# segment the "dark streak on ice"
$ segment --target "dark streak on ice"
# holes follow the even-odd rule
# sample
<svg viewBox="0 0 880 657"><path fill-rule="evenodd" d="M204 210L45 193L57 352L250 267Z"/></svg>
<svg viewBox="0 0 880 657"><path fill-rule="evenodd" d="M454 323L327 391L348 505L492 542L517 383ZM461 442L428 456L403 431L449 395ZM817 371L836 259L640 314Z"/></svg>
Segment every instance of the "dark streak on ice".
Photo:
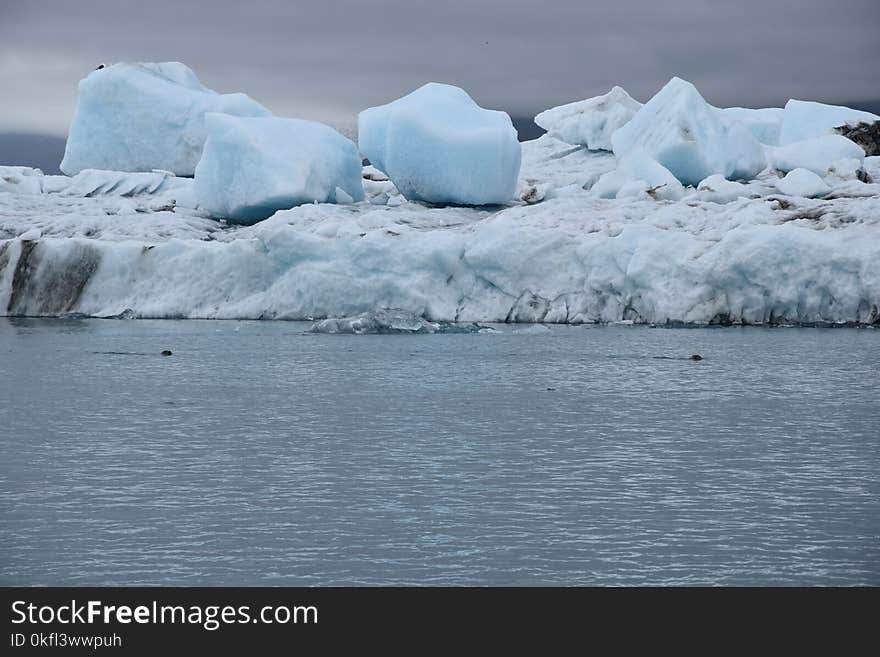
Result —
<svg viewBox="0 0 880 657"><path fill-rule="evenodd" d="M56 315L70 312L76 307L87 284L98 268L100 261L100 252L93 246L86 244L77 244L70 253L53 260L45 261L43 249L38 241L22 240L20 253L13 277L11 294L6 313L11 316L36 315Z"/></svg>

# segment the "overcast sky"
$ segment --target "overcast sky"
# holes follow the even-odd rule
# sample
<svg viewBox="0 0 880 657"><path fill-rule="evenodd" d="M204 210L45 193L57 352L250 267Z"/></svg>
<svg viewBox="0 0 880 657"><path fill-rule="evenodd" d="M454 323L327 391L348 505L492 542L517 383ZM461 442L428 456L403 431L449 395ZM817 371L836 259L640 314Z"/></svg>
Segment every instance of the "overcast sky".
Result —
<svg viewBox="0 0 880 657"><path fill-rule="evenodd" d="M388 0L358 0L298 2L279 0L0 0L0 130L65 134L76 103L76 82L102 62L179 60L192 66L206 85L220 92L243 91L270 107L278 115L322 120L340 126L352 123L359 109L391 100L430 80L461 85L482 105L528 116L550 106L605 92L616 83L644 101L674 74L692 81L713 104L756 106L782 104L790 97L846 102L879 99L877 63L880 59L880 0L551 0Z"/></svg>

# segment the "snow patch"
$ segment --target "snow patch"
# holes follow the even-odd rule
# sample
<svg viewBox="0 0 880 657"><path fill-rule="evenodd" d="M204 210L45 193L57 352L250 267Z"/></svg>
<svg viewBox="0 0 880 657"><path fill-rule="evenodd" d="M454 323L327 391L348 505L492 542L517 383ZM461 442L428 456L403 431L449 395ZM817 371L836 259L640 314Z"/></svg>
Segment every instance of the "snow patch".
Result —
<svg viewBox="0 0 880 657"><path fill-rule="evenodd" d="M780 192L786 195L807 198L812 198L826 195L831 191L831 187L820 177L812 171L802 168L796 168L791 171L784 177L777 182L776 186Z"/></svg>

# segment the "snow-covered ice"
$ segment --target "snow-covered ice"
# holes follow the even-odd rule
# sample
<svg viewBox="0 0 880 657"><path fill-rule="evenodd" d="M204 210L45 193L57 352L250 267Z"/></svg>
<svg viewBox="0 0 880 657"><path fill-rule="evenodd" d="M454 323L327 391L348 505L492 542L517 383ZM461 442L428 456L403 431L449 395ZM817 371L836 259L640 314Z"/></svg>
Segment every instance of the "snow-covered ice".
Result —
<svg viewBox="0 0 880 657"><path fill-rule="evenodd" d="M72 177L58 176L47 177L47 191L54 191L64 196L79 197L111 196L130 197L156 195L180 184L180 180L171 173L166 171L140 172L125 172L85 169Z"/></svg>
<svg viewBox="0 0 880 657"><path fill-rule="evenodd" d="M283 211L252 227L226 227L181 204L168 210L168 199L192 180L153 195L72 197L61 194L0 194L0 311L7 314L54 315L74 312L97 316L314 319L348 317L393 307L429 322L669 322L879 322L880 312L880 185L827 177L833 191L826 199L780 196L770 176L740 186L737 198L722 205L702 198L703 191L692 190L679 202L651 198L597 199L581 185L616 167L612 155L577 149L547 136L525 144L521 185L554 185L555 193L542 202L499 208L431 207L407 201L395 206L310 204ZM42 232L36 242L19 239L34 227ZM870 157L866 169L877 172L880 168Z"/></svg>
<svg viewBox="0 0 880 657"><path fill-rule="evenodd" d="M204 116L208 111L243 116L270 116L269 110L241 93L219 94L203 86L191 69L177 62L135 64L121 63L94 71L80 82L78 104L70 129L61 169L65 174L73 175L85 169L97 169L136 172L148 172L158 168L179 175L192 175L200 157L206 136Z"/></svg>
<svg viewBox="0 0 880 657"><path fill-rule="evenodd" d="M612 140L615 155L619 157L636 148L641 148L675 175L681 183L695 185L710 175L719 174L729 179L752 178L765 167L766 162L762 147L745 125L726 117L722 111L708 104L692 84L679 78L673 78L635 114L628 123L613 133Z"/></svg>
<svg viewBox="0 0 880 657"><path fill-rule="evenodd" d="M812 171L802 168L798 168L792 170L776 183L778 190L782 193L791 196L809 198L826 195L831 192L831 188L822 178Z"/></svg>
<svg viewBox="0 0 880 657"><path fill-rule="evenodd" d="M359 150L378 169L386 173L406 199L440 203L479 205L509 203L514 197L521 160L521 151L516 132L507 113L480 108L464 90L450 85L429 83L407 95L386 105L370 108L360 113L358 121Z"/></svg>
<svg viewBox="0 0 880 657"><path fill-rule="evenodd" d="M617 171L628 177L630 181L640 183L648 195L657 199L677 201L683 197L685 192L682 185L669 170L664 167L638 147L628 152L620 158ZM621 198L619 191L617 197Z"/></svg>
<svg viewBox="0 0 880 657"><path fill-rule="evenodd" d="M872 123L880 120L880 116L867 112L840 106L831 105L810 101L805 101L792 99L788 101L784 109L779 145L786 145L831 133L834 128L842 126L852 122L863 122Z"/></svg>
<svg viewBox="0 0 880 657"><path fill-rule="evenodd" d="M748 186L742 183L728 180L719 174L714 174L701 181L697 187L698 196L702 201L713 202L723 204L735 201L741 198L748 198L751 194Z"/></svg>
<svg viewBox="0 0 880 657"><path fill-rule="evenodd" d="M42 180L43 176L42 171L30 167L14 166L0 166L0 193L4 192L15 193L38 194L42 193Z"/></svg>
<svg viewBox="0 0 880 657"><path fill-rule="evenodd" d="M803 168L824 176L835 163L841 160L857 160L860 164L865 158L864 150L858 145L841 135L825 135L795 142L777 148L767 147L767 158L770 166L783 172L787 172L797 168Z"/></svg>
<svg viewBox="0 0 880 657"><path fill-rule="evenodd" d="M635 100L621 87L615 86L606 94L552 108L539 113L534 119L535 123L546 130L550 136L570 144L583 145L592 150L612 150L611 135L619 128L628 123L640 108L642 104Z"/></svg>
<svg viewBox="0 0 880 657"><path fill-rule="evenodd" d="M245 222L251 222L267 218L277 211L312 202L345 203L364 200L361 160L354 143L329 126L317 122L270 117L246 118L210 113L206 117L208 136L202 157L195 171L195 193L199 206L216 217Z"/></svg>
<svg viewBox="0 0 880 657"><path fill-rule="evenodd" d="M640 148L635 148L620 158L617 163L617 168L602 175L590 189L591 195L595 198L612 199L640 198L644 199L651 198L667 200L680 200L685 192L683 186L667 169L658 163Z"/></svg>

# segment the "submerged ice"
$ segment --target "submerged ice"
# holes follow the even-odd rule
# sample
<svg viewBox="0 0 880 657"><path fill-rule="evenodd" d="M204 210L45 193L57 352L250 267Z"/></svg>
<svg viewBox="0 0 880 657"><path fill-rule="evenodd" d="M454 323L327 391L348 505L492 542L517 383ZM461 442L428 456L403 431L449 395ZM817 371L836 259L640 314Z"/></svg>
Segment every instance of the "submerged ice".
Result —
<svg viewBox="0 0 880 657"><path fill-rule="evenodd" d="M474 323L452 323L444 321L430 321L409 311L390 308L381 308L375 311L371 311L348 317L334 317L315 322L309 331L316 333L341 334L410 334L459 333L475 333L489 329Z"/></svg>

